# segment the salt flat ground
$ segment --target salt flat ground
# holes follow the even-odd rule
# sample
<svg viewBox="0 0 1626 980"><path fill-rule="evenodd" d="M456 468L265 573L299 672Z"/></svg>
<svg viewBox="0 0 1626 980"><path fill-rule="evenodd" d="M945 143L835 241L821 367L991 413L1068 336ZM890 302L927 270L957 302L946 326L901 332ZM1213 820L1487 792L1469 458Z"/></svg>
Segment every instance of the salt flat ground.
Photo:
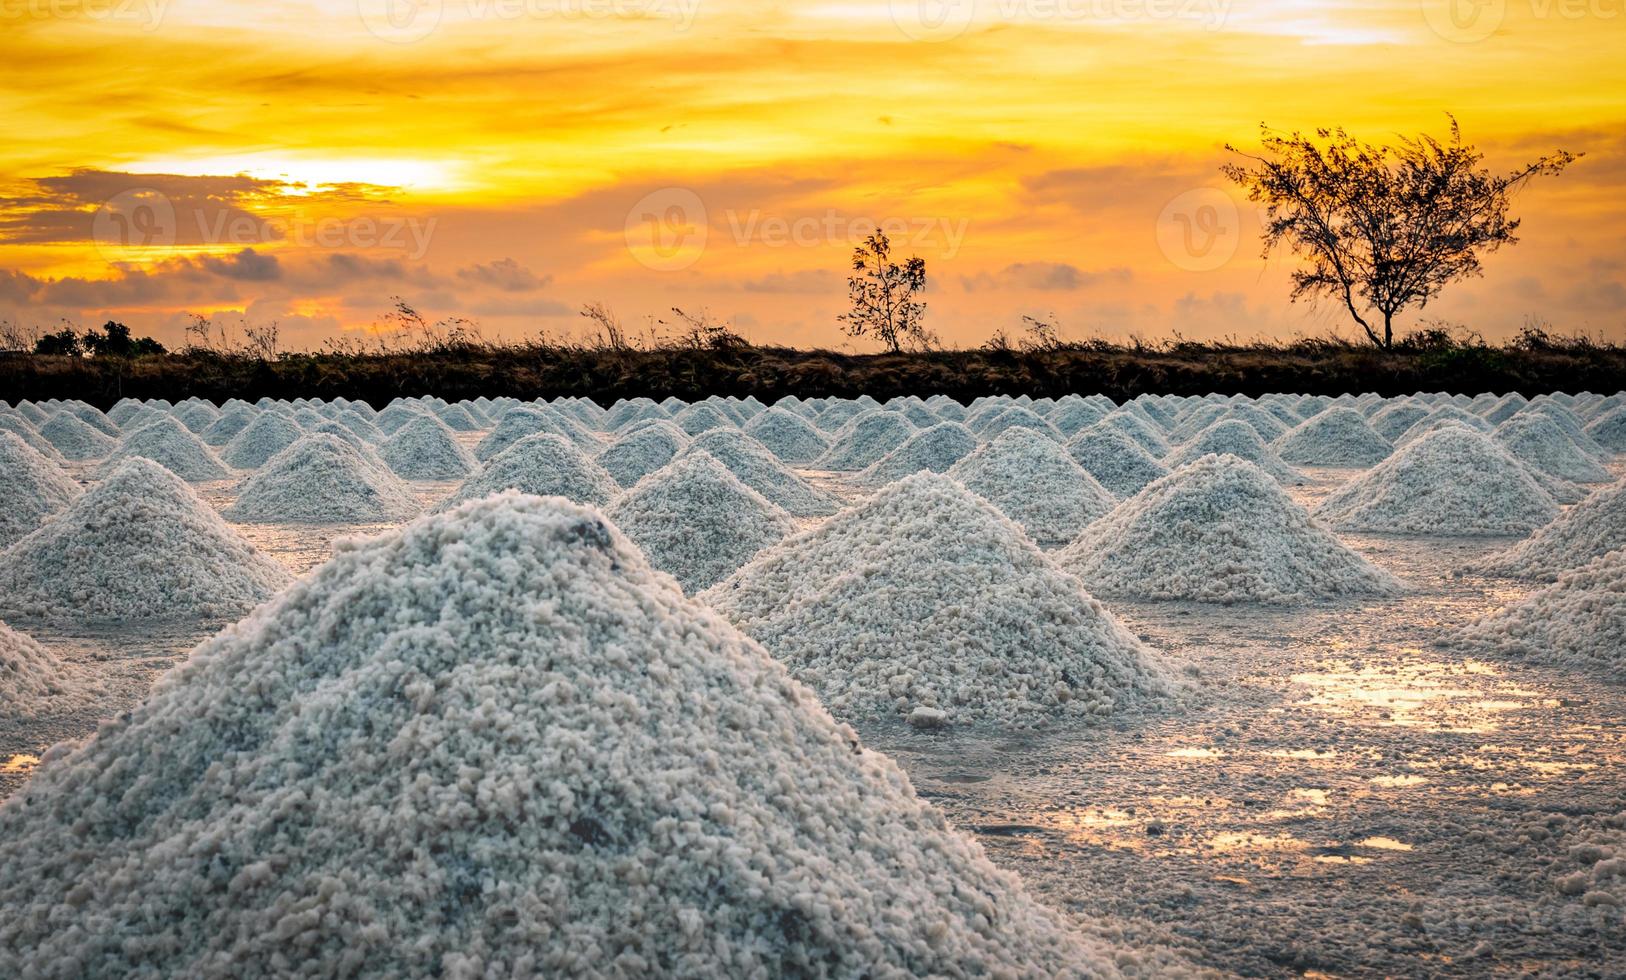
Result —
<svg viewBox="0 0 1626 980"><path fill-rule="evenodd" d="M858 726L867 744L898 759L919 790L1046 901L1134 944L1170 945L1198 964L1249 976L1626 975L1626 909L1560 894L1561 881L1600 845L1626 856L1626 830L1612 822L1626 807L1626 700L1621 686L1575 671L1481 658L1433 646L1436 636L1533 590L1525 584L1461 573L1474 560L1506 546L1511 539L1387 538L1345 534L1342 539L1412 586L1405 596L1296 609L1111 601L1123 621L1170 656L1192 663L1200 681L1182 706L1151 714L1118 716L1103 726L1016 735L983 727L920 734L893 720ZM92 665L110 689L96 709L24 722L0 718L0 799L21 789L38 756L54 741L90 734L97 720L130 708L160 674L222 625L211 623L113 633L29 627L32 634L65 660ZM253 544L300 573L326 559L332 539L381 527L239 525ZM1308 506L1353 474L1310 469L1314 483L1291 491ZM834 474L804 474L820 486L857 499L849 481ZM231 501L233 480L198 488L217 507ZM426 503L442 498L454 484L415 484Z"/></svg>

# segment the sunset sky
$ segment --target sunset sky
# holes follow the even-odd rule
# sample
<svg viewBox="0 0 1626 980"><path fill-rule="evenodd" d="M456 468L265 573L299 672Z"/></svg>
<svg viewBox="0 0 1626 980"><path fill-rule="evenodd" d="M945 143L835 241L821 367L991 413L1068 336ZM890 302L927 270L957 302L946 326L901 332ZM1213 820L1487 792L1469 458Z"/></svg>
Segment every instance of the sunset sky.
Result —
<svg viewBox="0 0 1626 980"><path fill-rule="evenodd" d="M635 329L674 306L711 312L754 341L870 349L840 335L845 269L857 233L883 222L899 251L927 259L929 323L949 344L974 345L1027 314L1055 315L1065 337L1276 335L1350 330L1337 312L1287 302L1290 257L1259 258L1257 216L1218 177L1225 142L1256 145L1261 121L1283 131L1338 124L1369 140L1446 129L1449 111L1499 170L1563 147L1587 156L1563 176L1531 184L1517 200L1523 239L1424 312L1502 338L1533 316L1564 330L1626 336L1626 0L828 0L288 0L0 0L0 317L49 328L64 318L89 327L113 316L174 343L189 312L225 323L278 321L287 347L367 332L398 295L432 316L469 316L494 338L579 332L581 304L602 301Z"/></svg>

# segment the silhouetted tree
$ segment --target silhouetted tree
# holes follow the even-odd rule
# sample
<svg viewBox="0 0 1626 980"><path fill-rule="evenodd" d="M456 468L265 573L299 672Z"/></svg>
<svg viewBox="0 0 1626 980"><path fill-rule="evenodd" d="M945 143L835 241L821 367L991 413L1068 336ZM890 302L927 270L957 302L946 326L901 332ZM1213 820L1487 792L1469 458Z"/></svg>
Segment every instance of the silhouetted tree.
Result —
<svg viewBox="0 0 1626 980"><path fill-rule="evenodd" d="M116 321L108 321L100 332L93 330L85 332L81 342L84 350L92 355L129 358L166 353L166 349L157 341L149 337L133 338L129 327Z"/></svg>
<svg viewBox="0 0 1626 980"><path fill-rule="evenodd" d="M1510 194L1536 175L1559 175L1578 156L1561 150L1501 177L1479 167L1484 154L1462 142L1459 126L1453 117L1448 142L1424 135L1388 146L1359 143L1342 129L1317 130L1315 140L1296 132L1284 137L1262 127L1263 156L1254 156L1226 146L1252 163L1224 165L1223 172L1265 208L1264 255L1283 244L1309 264L1293 272L1293 300L1329 295L1340 301L1373 344L1387 350L1393 346L1393 318L1409 306L1423 307L1454 280L1481 274L1480 256L1515 241L1520 219L1509 217Z"/></svg>
<svg viewBox="0 0 1626 980"><path fill-rule="evenodd" d="M84 352L79 337L71 327L65 326L56 332L43 335L35 342L34 354L80 357Z"/></svg>
<svg viewBox="0 0 1626 980"><path fill-rule="evenodd" d="M925 304L916 298L924 289L926 281L924 260L914 256L901 265L890 261L890 240L878 228L854 253L852 264L853 275L848 279L851 311L839 317L849 335L859 337L873 333L894 353L900 352L905 339L925 347L931 338L924 326Z"/></svg>

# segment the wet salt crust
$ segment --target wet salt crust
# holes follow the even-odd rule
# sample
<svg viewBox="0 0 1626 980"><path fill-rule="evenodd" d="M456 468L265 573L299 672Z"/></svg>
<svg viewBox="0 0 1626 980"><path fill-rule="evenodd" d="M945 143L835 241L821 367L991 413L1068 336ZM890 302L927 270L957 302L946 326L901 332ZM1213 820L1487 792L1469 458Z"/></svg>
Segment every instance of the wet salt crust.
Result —
<svg viewBox="0 0 1626 980"><path fill-rule="evenodd" d="M1111 951L1088 946L914 794L907 777L885 757L868 752L755 644L683 596L593 510L506 493L342 549L332 561L164 676L145 703L79 748L54 748L28 786L0 808L0 974L15 976L143 975L620 976L1117 976Z"/></svg>

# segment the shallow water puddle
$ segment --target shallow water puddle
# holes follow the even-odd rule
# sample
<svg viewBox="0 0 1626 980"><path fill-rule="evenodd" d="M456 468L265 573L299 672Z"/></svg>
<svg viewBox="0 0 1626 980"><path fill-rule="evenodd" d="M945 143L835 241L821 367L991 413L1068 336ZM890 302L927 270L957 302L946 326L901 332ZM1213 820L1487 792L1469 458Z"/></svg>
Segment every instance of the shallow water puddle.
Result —
<svg viewBox="0 0 1626 980"><path fill-rule="evenodd" d="M1422 660L1420 651L1407 651L1419 655L1419 661L1368 665L1351 660L1328 670L1291 675L1291 682L1311 689L1311 694L1296 704L1342 718L1356 718L1379 726L1424 728L1435 731L1466 733L1491 733L1501 728L1500 714L1531 709L1557 707L1554 701L1527 687L1504 680L1502 670L1480 661L1443 662Z"/></svg>
<svg viewBox="0 0 1626 980"><path fill-rule="evenodd" d="M41 761L39 757L28 754L15 754L0 762L0 774L18 774L31 772Z"/></svg>

